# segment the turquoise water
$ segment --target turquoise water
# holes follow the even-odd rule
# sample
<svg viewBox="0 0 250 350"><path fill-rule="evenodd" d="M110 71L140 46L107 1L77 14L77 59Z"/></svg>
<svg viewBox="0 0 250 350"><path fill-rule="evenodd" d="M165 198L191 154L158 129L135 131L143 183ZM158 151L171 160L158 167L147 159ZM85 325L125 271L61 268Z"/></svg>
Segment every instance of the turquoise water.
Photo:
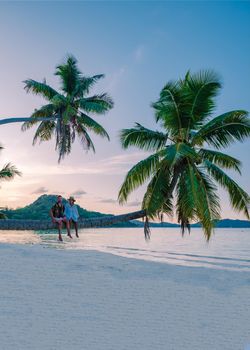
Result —
<svg viewBox="0 0 250 350"><path fill-rule="evenodd" d="M186 234L183 238L178 228L153 228L151 231L151 238L149 242L144 241L143 229L139 228L101 228L97 229L90 229L80 230L80 239L74 237L72 240L64 236L64 242L58 242L56 233L27 231L0 231L0 243L39 244L45 247L50 248L72 250L94 250L118 255L129 258L141 259L177 265L193 266L211 268L231 270L238 270L250 272L250 229L220 229L216 230L209 243L206 242L201 229L193 229L190 235Z"/></svg>

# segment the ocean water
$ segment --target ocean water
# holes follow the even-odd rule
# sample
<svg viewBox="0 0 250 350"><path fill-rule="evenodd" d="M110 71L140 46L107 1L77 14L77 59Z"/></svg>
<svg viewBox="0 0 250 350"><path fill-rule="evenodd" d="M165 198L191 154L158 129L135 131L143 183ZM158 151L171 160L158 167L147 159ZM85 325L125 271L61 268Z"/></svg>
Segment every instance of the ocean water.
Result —
<svg viewBox="0 0 250 350"><path fill-rule="evenodd" d="M250 229L217 229L208 243L206 240L201 229L197 228L193 229L190 234L182 236L178 228L151 228L151 240L145 242L143 228L100 228L96 229L82 229L79 231L80 239L75 238L71 239L64 235L64 242L58 242L56 232L16 231L0 231L0 243L39 244L45 247L54 249L79 250L94 250L117 255L129 258L140 259L178 265L242 271L246 271L250 272Z"/></svg>

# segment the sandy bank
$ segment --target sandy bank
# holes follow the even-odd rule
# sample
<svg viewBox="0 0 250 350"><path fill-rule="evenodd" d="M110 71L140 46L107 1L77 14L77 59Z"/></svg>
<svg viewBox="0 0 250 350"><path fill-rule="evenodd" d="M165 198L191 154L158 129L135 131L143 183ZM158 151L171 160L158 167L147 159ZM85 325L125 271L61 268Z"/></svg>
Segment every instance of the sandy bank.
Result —
<svg viewBox="0 0 250 350"><path fill-rule="evenodd" d="M212 350L244 350L250 342L250 274L245 272L233 272L200 268L190 268L123 258L118 256L92 251L68 251L51 249L33 245L16 245L0 244L0 348L6 350L38 350L42 349L93 350L105 349L162 350Z"/></svg>

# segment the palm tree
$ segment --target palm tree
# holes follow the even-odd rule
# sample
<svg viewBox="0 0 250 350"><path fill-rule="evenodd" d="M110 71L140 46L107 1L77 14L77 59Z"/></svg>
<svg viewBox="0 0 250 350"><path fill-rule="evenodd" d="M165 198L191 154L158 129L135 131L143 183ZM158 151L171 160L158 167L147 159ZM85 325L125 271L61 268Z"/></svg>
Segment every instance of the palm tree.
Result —
<svg viewBox="0 0 250 350"><path fill-rule="evenodd" d="M0 181L4 180L6 181L11 180L17 175L21 176L21 172L17 170L17 168L13 165L10 163L8 163L4 165L4 166L0 171ZM2 213L0 211L0 219L4 219L7 217ZM3 148L0 144L0 152Z"/></svg>
<svg viewBox="0 0 250 350"><path fill-rule="evenodd" d="M76 135L80 138L82 145L85 150L91 149L95 152L94 145L87 131L91 131L109 140L108 134L103 127L88 115L90 113L103 114L113 107L113 101L106 93L98 94L88 97L89 92L96 82L103 78L103 74L87 77L83 76L77 65L77 60L72 56L68 56L66 62L56 67L55 75L59 76L62 92L60 93L47 84L46 81L40 82L30 79L24 81L25 85L25 90L41 96L46 99L48 103L32 113L31 120L25 121L22 126L22 130L26 130L38 123L39 124L33 139L33 145L38 141L49 141L55 134L56 138L56 148L59 154L58 162L71 151L71 146L75 139Z"/></svg>
<svg viewBox="0 0 250 350"><path fill-rule="evenodd" d="M203 228L205 235L208 241L213 230L214 222L220 218L220 205L217 190L217 185L221 186L228 192L231 204L234 209L245 214L249 220L248 206L250 202L249 195L230 177L226 173L223 169L232 169L239 173L241 164L239 160L219 150L237 141L241 141L250 135L250 123L247 112L243 110L234 110L212 118L211 117L216 105L215 98L221 88L220 78L212 71L201 71L195 74L188 72L183 80L173 81L168 82L161 91L159 99L152 106L155 112L155 120L162 127L162 131L153 131L137 123L134 128L121 130L120 138L124 150L133 145L143 150L154 152L150 156L136 164L128 173L120 189L118 197L120 204L126 203L130 193L149 180L142 204L143 214L146 218L145 225L145 237L149 239L148 219L162 218L164 213L173 217L175 213L184 233L186 229L190 230L190 222L199 221Z"/></svg>

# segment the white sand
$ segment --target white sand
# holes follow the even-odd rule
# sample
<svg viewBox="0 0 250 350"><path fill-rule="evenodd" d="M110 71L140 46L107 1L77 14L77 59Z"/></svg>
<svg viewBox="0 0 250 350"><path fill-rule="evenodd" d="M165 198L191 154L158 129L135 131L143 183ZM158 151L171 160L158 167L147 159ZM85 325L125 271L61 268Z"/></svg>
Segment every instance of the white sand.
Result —
<svg viewBox="0 0 250 350"><path fill-rule="evenodd" d="M65 251L46 248L36 245L16 245L0 244L0 350L41 350L67 350L126 350L182 350L246 350L250 344L250 274L245 272L234 272L200 268L190 268L130 259L92 251Z"/></svg>

